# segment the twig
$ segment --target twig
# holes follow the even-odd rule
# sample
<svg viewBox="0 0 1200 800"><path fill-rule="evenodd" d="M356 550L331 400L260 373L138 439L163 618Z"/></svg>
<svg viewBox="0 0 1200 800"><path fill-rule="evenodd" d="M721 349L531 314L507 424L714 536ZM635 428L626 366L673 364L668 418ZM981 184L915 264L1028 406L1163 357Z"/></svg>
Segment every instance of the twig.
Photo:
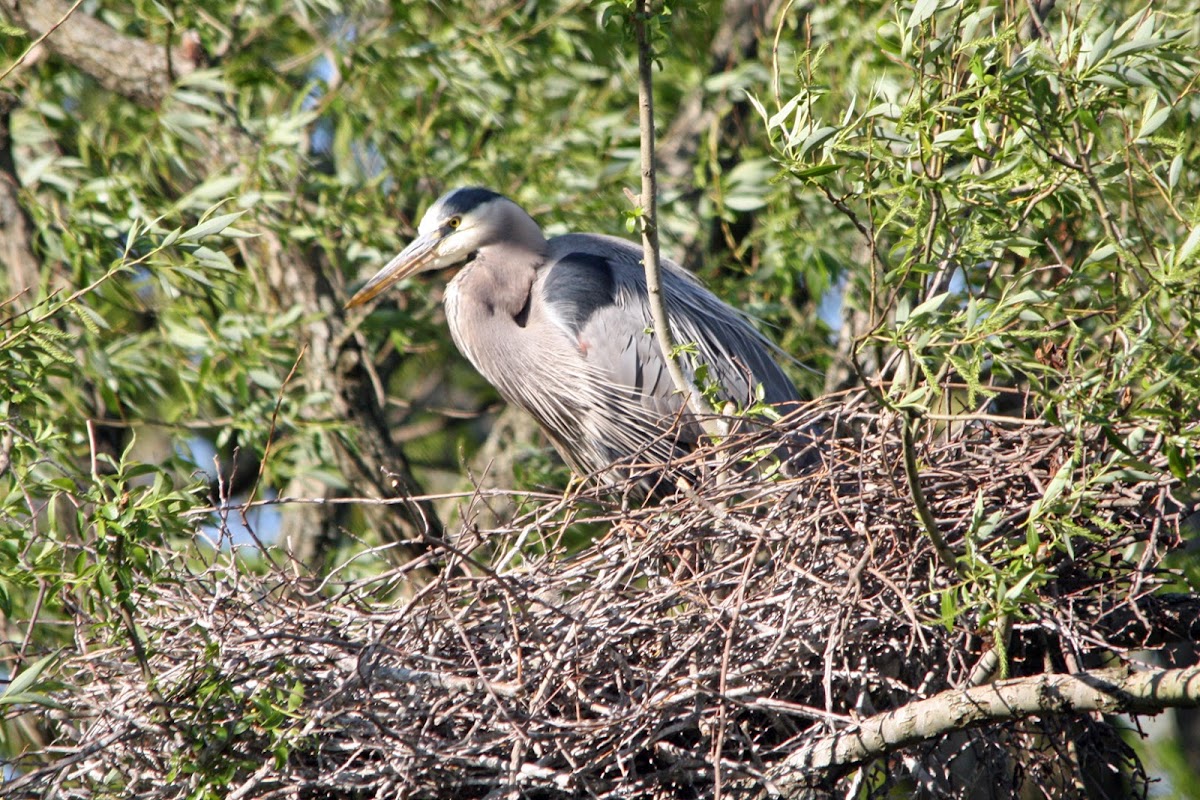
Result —
<svg viewBox="0 0 1200 800"><path fill-rule="evenodd" d="M901 421L904 465L907 483L914 506L914 510L944 567L951 569L961 578L966 578L965 570L948 544L926 500L920 485L920 473L916 462L915 447L912 429L916 424L916 420L906 417Z"/></svg>
<svg viewBox="0 0 1200 800"><path fill-rule="evenodd" d="M72 6L62 15L60 19L49 27L31 43L0 75L0 84L6 79L12 71L21 65L32 51L40 45L63 24L69 19L82 4L83 0L76 0Z"/></svg>

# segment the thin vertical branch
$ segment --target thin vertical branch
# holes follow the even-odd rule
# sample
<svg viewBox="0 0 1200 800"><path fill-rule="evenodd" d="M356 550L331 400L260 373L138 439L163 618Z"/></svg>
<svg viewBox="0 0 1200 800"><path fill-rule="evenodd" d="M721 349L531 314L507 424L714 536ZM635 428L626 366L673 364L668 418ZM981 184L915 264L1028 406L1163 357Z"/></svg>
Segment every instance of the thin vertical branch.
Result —
<svg viewBox="0 0 1200 800"><path fill-rule="evenodd" d="M904 466L907 483L914 506L914 510L934 548L939 559L945 567L955 571L960 578L966 578L964 569L942 533L924 495L919 482L919 470L916 460L913 429L917 423L915 419L905 418L901 424Z"/></svg>
<svg viewBox="0 0 1200 800"><path fill-rule="evenodd" d="M687 400L691 412L701 421L707 432L711 426L703 421L714 416L713 411L695 386L686 377L679 362L662 291L656 204L657 181L654 157L655 137L652 85L653 54L648 23L652 16L652 0L637 0L632 18L638 49L638 73L640 152L642 183L640 205L642 210L641 225L647 293L655 337L674 386Z"/></svg>

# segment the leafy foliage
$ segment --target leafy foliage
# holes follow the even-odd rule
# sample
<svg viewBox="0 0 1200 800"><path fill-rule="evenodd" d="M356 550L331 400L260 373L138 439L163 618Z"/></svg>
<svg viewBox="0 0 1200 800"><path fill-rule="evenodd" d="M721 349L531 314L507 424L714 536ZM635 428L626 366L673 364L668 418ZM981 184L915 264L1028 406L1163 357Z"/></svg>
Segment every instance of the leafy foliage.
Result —
<svg viewBox="0 0 1200 800"><path fill-rule="evenodd" d="M1015 412L1064 426L1077 440L1109 436L1125 455L1094 465L1067 459L1025 522L1025 538L960 555L961 585L942 599L946 619L974 609L981 624L1027 618L1039 605L1038 587L1048 581L1047 552L1071 552L1102 488L1145 468L1134 455L1145 438L1153 438L1194 497L1198 428L1192 410L1200 404L1194 285L1200 229L1198 152L1186 133L1196 125L1194 34L1158 6L1129 12L1113 9L1034 24L1023 15L1009 19L1000 6L922 3L881 8L865 28L875 41L841 74L829 43L782 53L773 89L753 100L788 185L807 185L838 210L869 263L849 273L845 299L862 319L847 352L862 378L879 381L880 400L929 427L951 412ZM977 505L973 526L982 541L1001 523L996 515ZM849 89L836 77L870 76ZM1117 429L1133 428L1135 441L1122 442Z"/></svg>
<svg viewBox="0 0 1200 800"><path fill-rule="evenodd" d="M205 522L228 528L209 508L232 493L263 500L305 483L363 495L334 444L358 445L334 390L304 372L320 352L333 372L350 341L371 352L390 427L428 488L455 490L494 427L498 397L456 354L442 324L437 280L413 280L387 307L333 329L346 288L402 247L424 206L449 185L486 184L513 196L553 233L579 228L621 235L630 212L620 189L638 182L633 56L622 3L543 2L341 3L160 3L114 0L84 7L115 31L167 48L195 36L199 69L182 70L159 106L149 107L109 89L52 47L6 75L1 88L14 96L7 131L40 283L0 297L0 602L9 683L2 748L14 755L46 734L18 711L49 709L60 651L76 639L134 651L144 645L134 618L144 589L204 561L247 575L288 558L286 537L248 554L192 546ZM1196 493L1200 246L1197 34L1186 3L1062 7L1039 27L1021 5L934 2L786 4L742 46L729 48L727 3L703 0L661 18L656 85L665 172L660 224L665 249L766 325L786 351L817 370L793 370L806 392L866 385L921 438L990 414L1048 421L1069 432L1068 455L1016 531L982 500L974 506L953 586L933 587L945 626L979 626L1002 651L1010 628L1037 615L1051 565L1108 532L1094 525L1098 498L1116 482L1151 475L1139 452L1162 454L1187 503ZM330 594L382 568L375 525L356 513L327 526L336 568L319 583ZM539 438L525 436L509 448L518 486L561 488L569 479ZM245 723L280 732L299 701L291 690L262 689ZM7 65L32 43L12 25L0 44ZM1119 455L1093 464L1083 444L1105 438ZM1142 554L1113 541L1112 568L1125 568ZM233 691L216 673L204 687L218 707ZM217 770L217 763L185 754L179 770ZM1194 586L1195 564L1184 563L1183 589ZM451 499L471 517L477 501ZM297 262L323 266L298 278ZM272 742L280 760L294 742ZM195 456L211 447L220 466Z"/></svg>

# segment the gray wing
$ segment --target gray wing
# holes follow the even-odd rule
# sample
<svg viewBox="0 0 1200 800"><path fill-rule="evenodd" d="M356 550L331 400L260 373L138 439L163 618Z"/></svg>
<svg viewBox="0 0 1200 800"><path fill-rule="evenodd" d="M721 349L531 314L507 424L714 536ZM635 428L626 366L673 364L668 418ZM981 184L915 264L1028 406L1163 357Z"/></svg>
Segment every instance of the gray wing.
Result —
<svg viewBox="0 0 1200 800"><path fill-rule="evenodd" d="M656 412L675 413L682 403L675 393L653 334L640 247L623 239L592 234L570 234L552 239L550 256L541 287L551 317L575 339L588 361L607 371L610 381L637 391ZM762 384L766 402L777 404L798 400L798 391L772 358L773 345L752 327L745 316L717 298L687 271L670 260L664 260L662 274L668 315L677 344L695 343L700 363L708 366L708 380L720 386L719 398L745 406L755 400L755 386Z"/></svg>

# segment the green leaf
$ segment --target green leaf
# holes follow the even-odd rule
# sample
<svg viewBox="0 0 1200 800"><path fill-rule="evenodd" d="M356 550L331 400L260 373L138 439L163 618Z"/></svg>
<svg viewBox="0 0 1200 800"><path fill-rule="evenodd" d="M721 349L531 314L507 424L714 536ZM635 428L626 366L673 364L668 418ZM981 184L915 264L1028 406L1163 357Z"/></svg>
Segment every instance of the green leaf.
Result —
<svg viewBox="0 0 1200 800"><path fill-rule="evenodd" d="M906 22L906 28L912 29L917 27L930 18L938 10L939 0L917 0Z"/></svg>
<svg viewBox="0 0 1200 800"><path fill-rule="evenodd" d="M764 197L760 196L745 194L728 195L724 199L724 205L732 210L740 212L746 212L758 210L766 206L766 201Z"/></svg>
<svg viewBox="0 0 1200 800"><path fill-rule="evenodd" d="M1116 246L1112 244L1104 244L1091 252L1083 262L1084 266L1105 261L1111 258L1116 253Z"/></svg>
<svg viewBox="0 0 1200 800"><path fill-rule="evenodd" d="M926 386L920 386L902 397L896 404L898 408L913 407L923 407L927 400L930 389Z"/></svg>
<svg viewBox="0 0 1200 800"><path fill-rule="evenodd" d="M954 629L958 614L958 608L956 600L956 590L950 589L940 591L940 620L942 625L948 632Z"/></svg>
<svg viewBox="0 0 1200 800"><path fill-rule="evenodd" d="M916 318L930 315L939 310L950 296L950 292L942 292L931 297L921 303L910 312L907 321L910 322Z"/></svg>
<svg viewBox="0 0 1200 800"><path fill-rule="evenodd" d="M1168 188L1173 190L1178 186L1180 177L1182 173L1184 164L1183 154L1174 157L1170 165L1168 175Z"/></svg>
<svg viewBox="0 0 1200 800"><path fill-rule="evenodd" d="M1032 580L1039 574L1035 571L1028 571L1017 582L1006 590L1003 597L1004 601L1016 601L1022 596Z"/></svg>
<svg viewBox="0 0 1200 800"><path fill-rule="evenodd" d="M212 216L182 233L179 238L183 240L195 240L220 233L231 224L245 214L245 210Z"/></svg>
<svg viewBox="0 0 1200 800"><path fill-rule="evenodd" d="M794 169L790 170L790 174L795 177L801 179L806 179L818 177L842 170L843 166L839 164L823 164L799 169Z"/></svg>
<svg viewBox="0 0 1200 800"><path fill-rule="evenodd" d="M247 371L248 376L257 385L268 390L273 391L280 389L282 386L282 382L279 377L272 372L262 369L252 368Z"/></svg>
<svg viewBox="0 0 1200 800"><path fill-rule="evenodd" d="M1147 118L1143 118L1142 125L1135 138L1138 140L1143 140L1150 136L1160 128L1166 122L1170 115L1172 110L1169 106L1156 110Z"/></svg>
<svg viewBox="0 0 1200 800"><path fill-rule="evenodd" d="M225 200L238 191L244 182L244 178L236 174L229 175L217 175L209 178L193 189L175 204L176 209L185 210L207 208L215 202Z"/></svg>
<svg viewBox="0 0 1200 800"><path fill-rule="evenodd" d="M43 673L58 657L58 653L52 653L24 667L10 682L8 686L0 697L0 704L7 704L15 702L27 702L23 700L15 700L14 698L22 695L34 686Z"/></svg>
<svg viewBox="0 0 1200 800"><path fill-rule="evenodd" d="M832 126L822 126L813 131L804 141L799 151L799 155L802 157L814 148L823 144L839 132L839 128Z"/></svg>
<svg viewBox="0 0 1200 800"><path fill-rule="evenodd" d="M935 148L946 145L956 143L966 137L967 133L966 128L957 128L944 131L935 136L933 140L933 144Z"/></svg>
<svg viewBox="0 0 1200 800"><path fill-rule="evenodd" d="M784 127L782 126L792 115L801 99L800 94L787 100L781 108L767 120L767 127L771 129Z"/></svg>
<svg viewBox="0 0 1200 800"><path fill-rule="evenodd" d="M1067 459L1059 468L1040 501L1043 508L1057 501L1071 481L1075 469L1074 456Z"/></svg>
<svg viewBox="0 0 1200 800"><path fill-rule="evenodd" d="M1115 29L1115 25L1111 25L1104 30L1088 52L1084 63L1087 70L1091 69L1100 63L1108 54L1110 50L1114 39Z"/></svg>
<svg viewBox="0 0 1200 800"><path fill-rule="evenodd" d="M1174 261L1175 266L1183 266L1193 255L1200 246L1200 224L1197 224L1191 231L1177 252Z"/></svg>

